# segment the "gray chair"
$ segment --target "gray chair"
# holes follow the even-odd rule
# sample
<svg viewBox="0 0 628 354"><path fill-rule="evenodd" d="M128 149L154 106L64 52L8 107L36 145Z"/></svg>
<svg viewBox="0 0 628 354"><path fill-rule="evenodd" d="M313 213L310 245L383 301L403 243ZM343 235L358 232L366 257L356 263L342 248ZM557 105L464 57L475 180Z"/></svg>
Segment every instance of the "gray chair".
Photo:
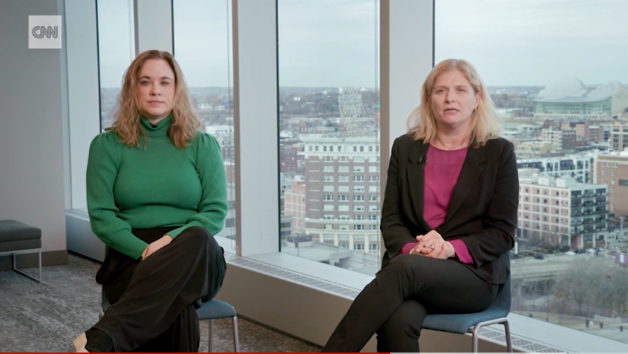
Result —
<svg viewBox="0 0 628 354"><path fill-rule="evenodd" d="M38 282L41 282L42 278L41 242L41 229L13 220L0 220L0 256L8 255L12 255L12 269L16 272L21 274ZM38 265L39 269L38 278L32 276L17 268L17 255L25 253L33 253L38 252Z"/></svg>
<svg viewBox="0 0 628 354"><path fill-rule="evenodd" d="M511 306L511 297L510 276L506 283L501 286L494 302L491 306L482 312L463 314L430 314L425 317L422 328L426 329L461 334L472 333L472 352L478 352L478 334L480 329L485 326L496 324L502 324L504 327L507 350L507 352L512 352L512 347L509 326L507 317Z"/></svg>
<svg viewBox="0 0 628 354"><path fill-rule="evenodd" d="M235 308L226 302L214 299L207 302L202 303L201 307L197 308L196 311L199 321L207 320L209 321L208 352L213 352L213 319L231 318L232 320L233 338L234 352L239 352L239 339L237 321L237 314ZM102 311L99 317L102 317L104 312L110 305L103 291L101 293L101 302Z"/></svg>
<svg viewBox="0 0 628 354"><path fill-rule="evenodd" d="M212 299L211 301L203 303L201 307L196 309L197 315L200 321L205 320L209 321L208 353L213 351L213 319L232 318L233 338L234 352L239 352L239 342L237 320L237 314L233 306L223 301Z"/></svg>

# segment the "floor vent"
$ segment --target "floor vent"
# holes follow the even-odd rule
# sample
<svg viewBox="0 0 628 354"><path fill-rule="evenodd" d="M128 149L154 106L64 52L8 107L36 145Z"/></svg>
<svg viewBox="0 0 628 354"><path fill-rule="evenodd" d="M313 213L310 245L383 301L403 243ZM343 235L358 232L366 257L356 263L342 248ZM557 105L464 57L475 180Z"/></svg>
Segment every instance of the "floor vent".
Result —
<svg viewBox="0 0 628 354"><path fill-rule="evenodd" d="M533 339L521 336L511 333L511 339L514 350L520 350L525 352L540 353L574 353L564 349L558 348L552 345L546 344ZM495 325L491 326L481 328L479 334L480 338L496 343L504 345L505 341L504 331L502 325Z"/></svg>

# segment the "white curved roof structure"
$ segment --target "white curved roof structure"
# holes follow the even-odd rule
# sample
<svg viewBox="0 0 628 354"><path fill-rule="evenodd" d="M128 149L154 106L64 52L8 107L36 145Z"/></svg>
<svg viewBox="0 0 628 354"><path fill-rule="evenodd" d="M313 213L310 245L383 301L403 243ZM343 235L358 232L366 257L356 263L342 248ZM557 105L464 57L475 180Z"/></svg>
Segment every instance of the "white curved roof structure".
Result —
<svg viewBox="0 0 628 354"><path fill-rule="evenodd" d="M538 93L537 98L547 100L555 100L567 98L580 98L586 95L588 90L585 84L579 79L574 77L575 78L568 78L558 81L547 86L542 90Z"/></svg>
<svg viewBox="0 0 628 354"><path fill-rule="evenodd" d="M613 81L599 86L587 95L588 98L595 98L600 100L605 99L612 96L622 87L621 83L617 81Z"/></svg>
<svg viewBox="0 0 628 354"><path fill-rule="evenodd" d="M539 92L534 101L539 102L595 102L604 100L611 97L624 87L620 82L615 81L600 85L596 88L590 91L584 83L577 78L568 78L556 82L547 86Z"/></svg>

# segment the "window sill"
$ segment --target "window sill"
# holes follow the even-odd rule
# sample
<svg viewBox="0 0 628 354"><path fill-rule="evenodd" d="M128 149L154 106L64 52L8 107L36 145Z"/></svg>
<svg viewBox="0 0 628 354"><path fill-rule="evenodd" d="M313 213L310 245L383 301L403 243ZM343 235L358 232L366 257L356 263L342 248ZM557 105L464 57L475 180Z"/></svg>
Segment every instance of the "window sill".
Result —
<svg viewBox="0 0 628 354"><path fill-rule="evenodd" d="M581 331L573 329L511 313L508 317L513 336L544 344L551 347L567 352L574 353L589 353L593 352L624 353L628 353L628 344L606 338Z"/></svg>
<svg viewBox="0 0 628 354"><path fill-rule="evenodd" d="M374 277L345 269L336 267L291 255L279 252L275 252L249 256L246 258L275 267L288 270L297 274L337 284L355 291L357 295ZM228 259L233 259L238 258L232 250L232 241L225 238L216 238L217 242L225 249L225 253ZM347 297L352 300L354 297Z"/></svg>

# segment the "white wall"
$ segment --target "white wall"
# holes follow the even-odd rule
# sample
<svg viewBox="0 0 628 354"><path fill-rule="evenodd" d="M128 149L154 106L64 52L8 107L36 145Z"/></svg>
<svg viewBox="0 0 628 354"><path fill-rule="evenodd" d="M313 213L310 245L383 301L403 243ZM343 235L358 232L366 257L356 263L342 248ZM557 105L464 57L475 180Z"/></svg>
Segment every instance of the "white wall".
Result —
<svg viewBox="0 0 628 354"><path fill-rule="evenodd" d="M42 228L42 244L44 252L63 251L54 257L45 257L46 263L65 262L66 257L64 175L64 141L65 137L65 70L64 55L60 49L28 49L28 15L61 15L63 0L1 0L0 5L0 219L14 219Z"/></svg>

